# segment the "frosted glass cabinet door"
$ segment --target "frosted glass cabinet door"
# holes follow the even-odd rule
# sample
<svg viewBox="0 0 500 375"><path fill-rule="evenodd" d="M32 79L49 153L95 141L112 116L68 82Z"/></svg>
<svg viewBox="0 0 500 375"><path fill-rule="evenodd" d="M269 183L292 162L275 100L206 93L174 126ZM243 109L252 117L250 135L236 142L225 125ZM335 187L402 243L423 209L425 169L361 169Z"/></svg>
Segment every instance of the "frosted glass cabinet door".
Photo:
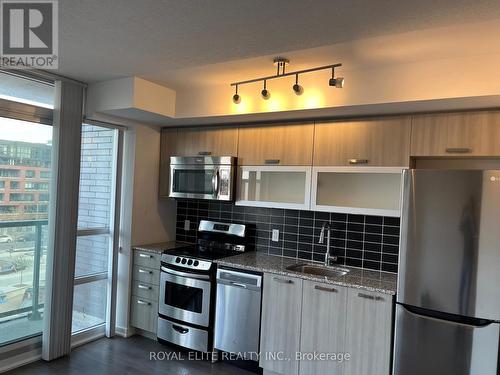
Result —
<svg viewBox="0 0 500 375"><path fill-rule="evenodd" d="M391 216L400 216L402 168L350 168L316 167L313 171L313 191L311 203L311 209L321 211L342 212L360 214Z"/></svg>
<svg viewBox="0 0 500 375"><path fill-rule="evenodd" d="M311 177L311 167L254 166L245 166L239 168L237 200L236 205L244 205L266 207L275 207L301 209L309 209Z"/></svg>

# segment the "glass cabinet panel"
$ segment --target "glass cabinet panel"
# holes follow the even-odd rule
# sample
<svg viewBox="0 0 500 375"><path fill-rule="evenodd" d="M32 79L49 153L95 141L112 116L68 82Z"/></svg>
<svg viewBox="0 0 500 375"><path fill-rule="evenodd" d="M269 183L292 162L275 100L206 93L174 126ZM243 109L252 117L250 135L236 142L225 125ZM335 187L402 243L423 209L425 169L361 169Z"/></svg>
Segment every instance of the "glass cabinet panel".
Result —
<svg viewBox="0 0 500 375"><path fill-rule="evenodd" d="M401 169L380 169L376 170L370 169L315 168L314 173L312 209L324 211L357 213L364 214L376 214L388 216L399 216L401 193Z"/></svg>
<svg viewBox="0 0 500 375"><path fill-rule="evenodd" d="M256 166L245 166L239 168L238 195L236 204L245 205L267 207L277 207L303 209L309 209L311 167Z"/></svg>

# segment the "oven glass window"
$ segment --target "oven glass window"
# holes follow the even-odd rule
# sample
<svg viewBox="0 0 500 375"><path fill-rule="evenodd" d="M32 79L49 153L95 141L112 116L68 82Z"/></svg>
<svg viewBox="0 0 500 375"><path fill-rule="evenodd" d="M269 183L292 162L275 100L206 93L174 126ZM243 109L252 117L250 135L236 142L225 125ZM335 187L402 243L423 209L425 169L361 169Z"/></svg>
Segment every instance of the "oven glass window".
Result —
<svg viewBox="0 0 500 375"><path fill-rule="evenodd" d="M166 282L165 295L165 304L174 307L184 310L197 313L202 313L203 289L182 285L175 283L170 282Z"/></svg>
<svg viewBox="0 0 500 375"><path fill-rule="evenodd" d="M174 172L173 191L176 192L198 194L213 194L213 187L212 183L213 171L209 170L187 170L175 169Z"/></svg>

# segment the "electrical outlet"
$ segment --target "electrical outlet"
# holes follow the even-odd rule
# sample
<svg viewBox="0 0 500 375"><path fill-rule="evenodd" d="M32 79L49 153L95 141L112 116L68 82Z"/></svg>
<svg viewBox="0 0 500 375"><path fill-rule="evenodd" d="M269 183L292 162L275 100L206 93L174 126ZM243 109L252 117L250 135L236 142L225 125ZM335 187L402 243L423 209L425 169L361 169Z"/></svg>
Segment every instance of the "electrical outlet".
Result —
<svg viewBox="0 0 500 375"><path fill-rule="evenodd" d="M190 229L190 220L184 220L184 229L185 231L189 231Z"/></svg>
<svg viewBox="0 0 500 375"><path fill-rule="evenodd" d="M277 229L273 229L272 232L272 241L274 242L278 242L279 240L279 230Z"/></svg>

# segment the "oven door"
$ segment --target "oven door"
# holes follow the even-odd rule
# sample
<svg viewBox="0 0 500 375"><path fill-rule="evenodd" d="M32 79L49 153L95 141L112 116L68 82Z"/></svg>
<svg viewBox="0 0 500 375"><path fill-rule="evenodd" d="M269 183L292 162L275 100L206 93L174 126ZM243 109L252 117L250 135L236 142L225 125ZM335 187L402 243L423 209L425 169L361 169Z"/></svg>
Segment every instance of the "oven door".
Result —
<svg viewBox="0 0 500 375"><path fill-rule="evenodd" d="M205 274L198 274L178 271L163 266L161 267L160 284L159 314L188 323L194 324L205 327L209 327L210 307L211 285L210 276Z"/></svg>

